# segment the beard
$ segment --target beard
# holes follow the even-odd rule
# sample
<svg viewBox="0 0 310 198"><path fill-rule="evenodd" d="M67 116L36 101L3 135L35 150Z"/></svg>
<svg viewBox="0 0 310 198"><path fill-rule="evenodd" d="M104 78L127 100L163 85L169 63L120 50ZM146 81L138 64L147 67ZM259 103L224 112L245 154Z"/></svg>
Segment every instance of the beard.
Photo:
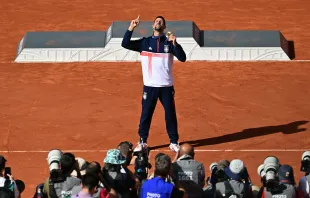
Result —
<svg viewBox="0 0 310 198"><path fill-rule="evenodd" d="M158 32L162 32L163 30L163 26L159 25L156 25L154 28L154 30Z"/></svg>

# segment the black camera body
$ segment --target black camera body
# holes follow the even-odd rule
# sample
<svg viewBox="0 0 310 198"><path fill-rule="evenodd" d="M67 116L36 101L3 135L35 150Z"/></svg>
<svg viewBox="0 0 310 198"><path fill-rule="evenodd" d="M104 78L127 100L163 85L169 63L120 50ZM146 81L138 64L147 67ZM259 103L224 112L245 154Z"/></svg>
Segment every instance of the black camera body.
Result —
<svg viewBox="0 0 310 198"><path fill-rule="evenodd" d="M310 173L310 160L304 160L302 161L301 162L301 166L300 171L307 173Z"/></svg>
<svg viewBox="0 0 310 198"><path fill-rule="evenodd" d="M218 182L222 182L230 180L229 179L225 173L226 172L222 169L218 169L214 174L216 178L217 183Z"/></svg>
<svg viewBox="0 0 310 198"><path fill-rule="evenodd" d="M54 183L58 183L62 182L66 180L66 176L64 175L62 170L60 169L54 169L50 171L50 178L49 176L50 181Z"/></svg>
<svg viewBox="0 0 310 198"><path fill-rule="evenodd" d="M150 163L149 162L149 149L144 150L143 148L142 151L134 152L134 154L133 155L137 157L134 164L135 173L134 173L137 178L141 181L146 180L148 175L148 169L151 169L152 167Z"/></svg>
<svg viewBox="0 0 310 198"><path fill-rule="evenodd" d="M219 182L229 181L227 180L229 179L225 173L224 169L219 168L217 163L215 162L211 164L209 168L210 168L211 176L211 178L209 177L206 182L206 183L210 182L213 186L214 185Z"/></svg>

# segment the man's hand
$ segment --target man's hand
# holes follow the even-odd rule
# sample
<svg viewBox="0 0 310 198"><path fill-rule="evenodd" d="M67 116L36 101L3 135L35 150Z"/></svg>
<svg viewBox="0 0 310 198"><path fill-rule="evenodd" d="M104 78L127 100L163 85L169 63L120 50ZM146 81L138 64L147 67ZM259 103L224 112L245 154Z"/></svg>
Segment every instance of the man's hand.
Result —
<svg viewBox="0 0 310 198"><path fill-rule="evenodd" d="M140 21L139 19L140 15L136 18L137 19L132 20L128 29L130 31L132 31L139 25Z"/></svg>
<svg viewBox="0 0 310 198"><path fill-rule="evenodd" d="M76 161L74 169L77 173L77 178L80 178L81 180L82 176L80 170L79 164L77 158Z"/></svg>
<svg viewBox="0 0 310 198"><path fill-rule="evenodd" d="M177 45L176 38L176 36L172 33L171 33L168 38L168 41L172 41L172 43L175 47Z"/></svg>
<svg viewBox="0 0 310 198"><path fill-rule="evenodd" d="M7 174L7 175L9 178L9 180L14 181L14 179L13 175Z"/></svg>

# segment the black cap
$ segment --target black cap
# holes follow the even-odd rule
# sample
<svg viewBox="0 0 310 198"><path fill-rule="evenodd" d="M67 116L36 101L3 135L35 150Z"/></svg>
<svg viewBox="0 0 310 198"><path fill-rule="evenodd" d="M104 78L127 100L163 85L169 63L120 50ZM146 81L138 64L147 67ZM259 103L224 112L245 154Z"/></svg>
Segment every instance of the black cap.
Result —
<svg viewBox="0 0 310 198"><path fill-rule="evenodd" d="M279 176L280 182L285 183L291 184L295 184L294 172L292 167L288 165L284 164L286 165L281 165L279 171Z"/></svg>

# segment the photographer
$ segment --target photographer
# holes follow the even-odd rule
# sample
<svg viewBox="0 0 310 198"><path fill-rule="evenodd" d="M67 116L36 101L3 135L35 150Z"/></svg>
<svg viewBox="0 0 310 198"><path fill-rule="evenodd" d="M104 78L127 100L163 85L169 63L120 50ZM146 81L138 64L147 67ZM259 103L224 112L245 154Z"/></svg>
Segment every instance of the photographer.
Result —
<svg viewBox="0 0 310 198"><path fill-rule="evenodd" d="M98 192L99 177L97 175L89 173L87 173L83 176L82 183L82 190L77 194L72 196L72 198L92 198L95 196L92 196Z"/></svg>
<svg viewBox="0 0 310 198"><path fill-rule="evenodd" d="M264 164L259 166L258 170L258 174L260 175L262 179L261 180L263 185L259 192L257 197L269 198L282 197L291 198L295 198L297 197L297 193L296 189L294 185L294 179L292 168L286 165L280 166L279 161L276 157L272 156L268 156L264 161Z"/></svg>
<svg viewBox="0 0 310 198"><path fill-rule="evenodd" d="M134 165L138 165L142 163L136 163L139 161L143 161L142 164L144 163L148 164L148 160L142 157L142 159L138 158L140 156L147 156L148 158L148 153L145 153L144 155L144 150L139 151L134 153L133 150L133 145L132 143L128 141L124 141L119 144L117 148L119 149L122 155L126 158L126 162L120 166L122 167L121 172L127 174L129 178L132 178L135 182L135 187L131 189L131 197L133 197L137 196L138 192L138 190L141 186L141 181L142 182L144 178L141 178L141 177L141 175L139 180L139 175L138 173L134 173L127 167L130 166L132 163L135 167L135 170L140 170L141 167L137 167Z"/></svg>
<svg viewBox="0 0 310 198"><path fill-rule="evenodd" d="M133 179L137 179L136 178L130 169L128 169L128 166L131 165L131 161L136 159L136 156L133 156L133 151L132 147L133 147L132 143L131 143L127 141L123 141L125 142L121 142L118 146L117 149L119 149L122 155L126 160L124 164L121 165L121 172L130 175ZM133 162L132 164L134 164Z"/></svg>
<svg viewBox="0 0 310 198"><path fill-rule="evenodd" d="M230 162L229 166L224 169L225 174L228 178L228 180L218 181L215 185L215 197L220 198L224 198L232 196L232 197L243 198L249 198L253 197L251 186L251 184L249 181L249 177L247 173L246 169L242 160L236 159L235 159Z"/></svg>
<svg viewBox="0 0 310 198"><path fill-rule="evenodd" d="M80 157L77 157L75 158L79 166L80 173L81 177L79 177L77 172L75 169L71 174L71 176L77 177L81 179L82 176L83 178L83 174L84 176L86 172L86 168L89 164L90 163L84 160L84 159Z"/></svg>
<svg viewBox="0 0 310 198"><path fill-rule="evenodd" d="M205 182L205 170L204 165L200 162L196 161L194 158L195 154L193 146L187 143L180 145L180 149L175 158L175 162L173 162L172 167L173 174L174 180L178 180L182 185L185 189L189 198L193 197L200 198L198 197L203 197L203 189Z"/></svg>
<svg viewBox="0 0 310 198"><path fill-rule="evenodd" d="M228 179L229 179L225 173L225 168L229 167L230 163L228 160L222 160L218 162L220 163L215 162L211 163L211 165L209 167L211 174L211 176L207 178L206 184L209 186L212 185L214 186L216 183L224 181L228 181Z"/></svg>
<svg viewBox="0 0 310 198"><path fill-rule="evenodd" d="M140 198L158 197L171 198L179 198L186 197L186 194L184 189L180 187L178 182L177 181L175 186L171 183L170 182L166 182L166 178L167 178L171 170L171 160L169 156L165 154L161 153L160 153L155 156L155 164L154 177L149 180L145 181L141 188L140 194Z"/></svg>
<svg viewBox="0 0 310 198"><path fill-rule="evenodd" d="M18 198L20 197L20 193L17 186L15 181L14 180L13 175L11 175L10 171L6 171L11 169L8 167L6 167L6 163L7 161L4 157L0 155L0 197L7 197L14 198Z"/></svg>
<svg viewBox="0 0 310 198"><path fill-rule="evenodd" d="M134 166L135 173L134 171L134 176L139 184L139 185L144 183L146 181L149 174L149 168L150 170L152 166L151 165L149 162L149 148L147 148L140 150L136 150L134 151L133 160L132 159Z"/></svg>
<svg viewBox="0 0 310 198"><path fill-rule="evenodd" d="M117 148L118 149L120 150L122 155L126 158L126 162L121 166L125 168L130 165L131 161L133 158L133 145L132 143L128 141L123 141L125 142L120 142L120 143Z"/></svg>
<svg viewBox="0 0 310 198"><path fill-rule="evenodd" d="M103 180L107 183L105 187L109 192L111 190L109 189L114 189L119 196L123 198L130 197L132 197L132 191L135 187L135 180L129 175L125 172L122 172L122 165L124 165L126 161L126 158L121 154L120 150L116 149L110 149L107 153L107 155L104 160L104 166L102 170Z"/></svg>
<svg viewBox="0 0 310 198"><path fill-rule="evenodd" d="M299 181L298 189L299 193L299 197L304 198L309 198L310 196L310 173L310 151L305 151L302 156L301 162L301 166L300 171L304 172L305 174Z"/></svg>
<svg viewBox="0 0 310 198"><path fill-rule="evenodd" d="M50 177L45 181L43 189L43 193L49 198L56 198L60 197L64 198L71 197L72 194L78 194L81 189L80 190L81 180L81 176L79 168L79 165L75 158L75 156L71 153L65 153L61 156L60 161L60 169L53 169L50 174ZM71 174L75 169L77 173L79 178L71 176Z"/></svg>
<svg viewBox="0 0 310 198"><path fill-rule="evenodd" d="M211 176L207 178L206 182L207 186L203 189L204 191L204 197L215 197L216 183L220 182L227 181L229 180L225 173L225 168L229 166L230 162L227 160L220 160L219 163L215 162L211 163L211 164L209 167L211 174Z"/></svg>
<svg viewBox="0 0 310 198"><path fill-rule="evenodd" d="M286 165L280 165L279 174L279 176L280 184L285 186L283 186L283 194L288 195L285 197L289 198L291 197L293 198L298 197L298 193L295 181L294 172L292 167L288 165L284 164Z"/></svg>
<svg viewBox="0 0 310 198"><path fill-rule="evenodd" d="M102 182L102 180L101 167L99 163L95 161L91 161L93 162L87 163L88 165L85 167L82 168L85 169L83 174L81 173L83 175L82 178L82 182L85 175L86 174L90 175L91 174L96 176L98 180L98 183L96 187L97 192L92 193L92 197L95 198L99 198L100 196L100 191L103 187L104 186ZM77 191L82 191L82 186L74 188ZM81 168L81 159L79 162ZM71 176L74 176L74 174L71 174Z"/></svg>

